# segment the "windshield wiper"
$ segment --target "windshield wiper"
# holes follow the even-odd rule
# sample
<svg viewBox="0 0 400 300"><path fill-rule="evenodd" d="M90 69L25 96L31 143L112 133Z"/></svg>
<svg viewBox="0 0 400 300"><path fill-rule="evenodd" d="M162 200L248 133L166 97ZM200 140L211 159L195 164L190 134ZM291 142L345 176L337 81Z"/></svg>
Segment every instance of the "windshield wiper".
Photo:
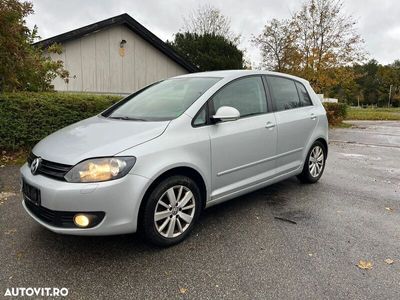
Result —
<svg viewBox="0 0 400 300"><path fill-rule="evenodd" d="M147 121L146 119L136 118L129 117L125 116L119 116L111 117L111 116L108 118L115 119L125 120L134 121Z"/></svg>

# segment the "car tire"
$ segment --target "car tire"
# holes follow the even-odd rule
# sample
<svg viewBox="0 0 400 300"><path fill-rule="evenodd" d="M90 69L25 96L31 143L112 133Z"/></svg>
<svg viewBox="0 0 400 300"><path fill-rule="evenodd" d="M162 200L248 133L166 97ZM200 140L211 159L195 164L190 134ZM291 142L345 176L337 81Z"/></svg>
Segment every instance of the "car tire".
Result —
<svg viewBox="0 0 400 300"><path fill-rule="evenodd" d="M202 202L200 190L196 183L191 178L184 176L179 176L175 175L167 178L160 182L151 192L146 200L143 212L142 225L142 232L146 240L152 244L164 247L171 246L184 240L190 233L199 216L202 209Z"/></svg>
<svg viewBox="0 0 400 300"><path fill-rule="evenodd" d="M323 173L325 168L326 158L327 151L325 145L319 141L315 141L311 147L307 155L303 168L302 173L296 177L303 183L316 183L321 177Z"/></svg>

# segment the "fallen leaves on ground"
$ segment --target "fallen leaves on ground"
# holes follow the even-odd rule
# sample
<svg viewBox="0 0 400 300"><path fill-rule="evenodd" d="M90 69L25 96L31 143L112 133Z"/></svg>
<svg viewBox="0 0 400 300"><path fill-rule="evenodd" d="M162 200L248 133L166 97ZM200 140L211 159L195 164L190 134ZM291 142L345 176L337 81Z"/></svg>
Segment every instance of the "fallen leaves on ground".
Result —
<svg viewBox="0 0 400 300"><path fill-rule="evenodd" d="M2 204L7 200L8 200L9 197L16 196L16 193L10 192L0 192L0 203Z"/></svg>
<svg viewBox="0 0 400 300"><path fill-rule="evenodd" d="M10 230L5 230L4 233L6 235L10 235L18 231L16 230L18 229L8 229Z"/></svg>
<svg viewBox="0 0 400 300"><path fill-rule="evenodd" d="M357 263L357 267L359 267L359 268L364 270L368 270L372 269L373 263L370 261L364 260L360 260L358 264Z"/></svg>
<svg viewBox="0 0 400 300"><path fill-rule="evenodd" d="M384 260L386 264L389 264L390 265L394 263L394 260L393 260L389 258Z"/></svg>
<svg viewBox="0 0 400 300"><path fill-rule="evenodd" d="M182 294L186 294L188 290L187 288L180 287L179 289L179 293Z"/></svg>
<svg viewBox="0 0 400 300"><path fill-rule="evenodd" d="M27 154L26 150L20 150L12 152L2 151L1 150L0 157L0 168L4 168L6 165L10 164L21 163L25 161L27 156Z"/></svg>

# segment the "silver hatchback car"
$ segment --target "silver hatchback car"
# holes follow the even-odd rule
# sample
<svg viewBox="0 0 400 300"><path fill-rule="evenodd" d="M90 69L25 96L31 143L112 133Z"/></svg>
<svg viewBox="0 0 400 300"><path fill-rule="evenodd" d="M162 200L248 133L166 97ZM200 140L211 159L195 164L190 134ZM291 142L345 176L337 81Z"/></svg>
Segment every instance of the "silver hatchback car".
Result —
<svg viewBox="0 0 400 300"><path fill-rule="evenodd" d="M302 182L311 183L317 182L323 173L328 151L328 126L326 113L318 97L307 82L303 79L279 73L241 70L207 72L179 76L153 84L127 97L100 114L57 131L39 142L33 149L26 164L21 168L23 199L23 205L29 215L40 224L57 233L79 235L107 235L142 232L147 240L157 245L168 246L182 241L190 232L203 209L296 175Z"/></svg>

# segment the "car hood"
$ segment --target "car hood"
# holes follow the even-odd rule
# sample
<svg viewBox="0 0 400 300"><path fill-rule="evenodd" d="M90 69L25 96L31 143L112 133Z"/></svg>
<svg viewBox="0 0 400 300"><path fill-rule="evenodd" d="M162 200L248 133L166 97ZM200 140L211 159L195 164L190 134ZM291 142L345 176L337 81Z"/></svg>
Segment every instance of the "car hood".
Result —
<svg viewBox="0 0 400 300"><path fill-rule="evenodd" d="M165 130L170 121L155 122L117 120L95 116L71 125L60 130L48 136L38 143L32 151L36 155L50 161L64 164L73 165L87 158L106 156L113 156L120 152L160 136Z"/></svg>

